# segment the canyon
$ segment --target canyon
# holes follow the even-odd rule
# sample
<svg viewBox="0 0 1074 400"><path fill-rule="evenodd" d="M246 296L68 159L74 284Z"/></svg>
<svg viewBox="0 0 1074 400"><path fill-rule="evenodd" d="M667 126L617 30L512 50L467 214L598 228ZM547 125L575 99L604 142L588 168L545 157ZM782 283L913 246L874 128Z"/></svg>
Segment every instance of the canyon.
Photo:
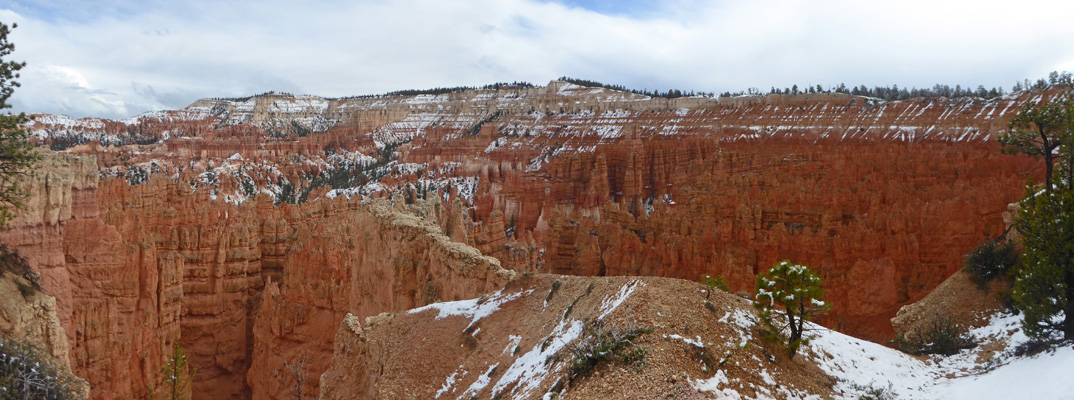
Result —
<svg viewBox="0 0 1074 400"><path fill-rule="evenodd" d="M890 320L902 306L923 298L961 267L962 256L980 242L1004 234L1003 213L1024 194L1024 183L1043 174L1039 160L1000 153L996 139L1023 103L1057 95L1053 92L1023 92L988 100L976 98L888 101L838 94L721 98L657 98L554 81L543 87L511 86L438 93L332 99L271 93L240 99L205 99L182 110L156 112L121 121L38 115L28 126L36 141L53 149L28 179L31 200L0 241L21 254L40 275L44 292L55 297L57 318L66 335L72 371L90 383L92 399L140 398L163 381L159 373L174 343L181 343L197 370L192 398L285 398L297 384L308 394L318 394L347 325L361 333L360 320L438 303L475 298L530 278L549 286L553 275L662 277L696 280L703 274L723 276L733 292L751 292L755 276L785 258L818 270L832 308L821 324L864 339L883 341L893 334ZM295 381L286 367L304 358L307 379Z"/></svg>

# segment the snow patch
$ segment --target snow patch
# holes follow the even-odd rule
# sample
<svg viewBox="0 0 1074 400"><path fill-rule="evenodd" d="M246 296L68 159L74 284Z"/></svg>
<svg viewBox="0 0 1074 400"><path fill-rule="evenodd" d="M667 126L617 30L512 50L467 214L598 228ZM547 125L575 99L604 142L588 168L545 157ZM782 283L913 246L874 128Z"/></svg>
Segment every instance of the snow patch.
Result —
<svg viewBox="0 0 1074 400"><path fill-rule="evenodd" d="M635 280L623 285L616 294L601 301L600 314L597 319L602 320L609 314L621 305L633 292L639 284L644 285L640 280Z"/></svg>
<svg viewBox="0 0 1074 400"><path fill-rule="evenodd" d="M563 320L556 327L546 340L538 343L528 352L516 359L493 388L491 397L496 398L497 394L512 383L518 382L512 392L519 392L514 398L529 398L532 392L537 390L552 369L558 368L563 364L559 363L549 365L545 364L547 360L571 342L578 338L583 331L584 323L576 320L570 322Z"/></svg>
<svg viewBox="0 0 1074 400"><path fill-rule="evenodd" d="M705 347L700 337L701 336L696 336L696 339L697 340L683 337L677 334L673 334L669 335L665 335L664 338L676 339L699 348L703 348Z"/></svg>
<svg viewBox="0 0 1074 400"><path fill-rule="evenodd" d="M724 370L721 369L716 371L715 375L711 378L705 379L697 379L690 381L691 386L700 391L705 392L709 392L720 396L719 398L738 400L744 398L736 390L729 388L721 389L720 387L728 384L729 380L726 375Z"/></svg>
<svg viewBox="0 0 1074 400"><path fill-rule="evenodd" d="M458 399L469 399L471 394L475 394L478 393L486 387L491 381L490 375L500 363L497 363L490 366L488 370L477 378L471 385Z"/></svg>
<svg viewBox="0 0 1074 400"><path fill-rule="evenodd" d="M467 328L468 330L473 324L499 310L500 306L508 302L516 299L533 291L529 290L506 295L502 293L501 289L489 295L484 301L476 299L436 303L407 311L410 315L434 309L438 311L437 320L445 318L449 316L462 316L467 318L471 321Z"/></svg>
<svg viewBox="0 0 1074 400"><path fill-rule="evenodd" d="M443 394L453 390L453 387L456 382L457 377L461 369L464 377L467 372L461 366L449 376L446 379L444 383L440 389L436 393L435 398L439 398Z"/></svg>

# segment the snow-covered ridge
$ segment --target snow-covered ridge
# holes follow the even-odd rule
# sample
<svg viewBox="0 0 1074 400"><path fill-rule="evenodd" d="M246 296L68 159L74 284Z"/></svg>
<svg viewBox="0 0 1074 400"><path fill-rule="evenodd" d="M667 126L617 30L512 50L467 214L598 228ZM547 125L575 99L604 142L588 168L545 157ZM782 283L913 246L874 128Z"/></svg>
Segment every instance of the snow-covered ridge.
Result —
<svg viewBox="0 0 1074 400"><path fill-rule="evenodd" d="M244 124L255 124L278 135L301 136L309 132L324 132L352 118L355 113L392 111L402 118L377 128L376 141L383 144L398 143L420 135L436 121L454 121L452 128L465 130L492 107L509 112L504 121L526 121L525 109L535 114L556 113L555 122L579 128L562 133L579 136L595 135L607 141L622 137L627 127L644 135L652 134L666 136L726 131L731 141L764 138L788 133L793 136L808 131L819 138L896 140L907 141L938 139L949 141L987 141L1006 126L1001 122L996 129L979 129L994 120L1006 121L1024 102L1023 95L1010 95L988 100L969 98L954 100L938 99L883 101L849 96L845 99L852 107L830 99L803 105L765 104L765 99L743 106L720 106L716 100L706 98L656 99L630 93L554 81L549 84L555 91L540 88L478 89L448 94L329 99L311 95L266 94L242 99L202 99L181 110L151 112L117 122L130 126L145 122L170 123L221 118L216 127ZM28 125L37 137L64 136L82 136L105 129L105 119L74 119L63 116L40 116L38 121ZM646 121L641 111L670 111L674 114L659 121ZM546 95L542 103L545 110L536 110L534 101ZM540 122L528 128L540 134ZM561 100L549 105L547 96ZM633 104L650 104L639 109Z"/></svg>
<svg viewBox="0 0 1074 400"><path fill-rule="evenodd" d="M35 136L59 151L97 140L103 146L150 145L144 148L108 149L140 156L127 167L113 167L104 173L117 176L153 175L148 154L163 150L156 143L171 141L166 148L177 155L176 149L202 149L219 144L218 137L245 147L243 156L250 159L273 158L279 170L249 177L235 176L247 190L240 192L226 184L230 171L218 181L198 180L232 201L240 202L254 193L277 193L288 188L281 179L298 189L320 188L331 178L327 196L384 196L407 191L472 202L482 183L475 172L433 171L406 160L407 150L425 152L434 146L474 149L477 154L449 155L487 160L517 159L520 170L537 173L556 158L599 151L603 147L637 139L680 140L698 136L725 142L761 142L774 138L814 141L943 142L982 143L992 141L1023 102L1044 101L1042 96L1017 95L994 99L876 101L859 98L778 104L754 103L736 106L694 105L653 98L653 109L608 100L616 96L638 97L632 94L559 82L550 88L518 88L506 90L476 90L446 94L365 98L327 99L315 96L270 94L242 99L199 100L184 110L151 112L121 122L43 115L26 125ZM344 146L361 152L330 154L318 134L333 131ZM278 158L279 150L267 150L265 143L304 149ZM363 177L346 180L333 172L360 170ZM178 166L168 171L170 177L184 170ZM302 187L314 179L320 179L317 183Z"/></svg>
<svg viewBox="0 0 1074 400"><path fill-rule="evenodd" d="M43 126L48 126L57 128L74 129L97 130L104 129L105 125L103 120L95 118L87 118L77 119L64 115L34 114L26 126L32 130L36 127Z"/></svg>

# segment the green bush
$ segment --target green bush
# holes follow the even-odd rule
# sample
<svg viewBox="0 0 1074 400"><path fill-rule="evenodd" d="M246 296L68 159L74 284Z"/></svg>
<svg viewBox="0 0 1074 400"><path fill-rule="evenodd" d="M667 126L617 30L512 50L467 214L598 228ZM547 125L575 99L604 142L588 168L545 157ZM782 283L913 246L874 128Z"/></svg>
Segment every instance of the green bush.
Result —
<svg viewBox="0 0 1074 400"><path fill-rule="evenodd" d="M632 365L639 369L647 365L645 359L648 349L634 348L633 340L642 335L652 332L653 327L643 327L606 325L601 319L586 324L582 338L573 344L571 348L573 355L568 373L568 377L571 381L587 374L595 368L600 362L618 357L623 363Z"/></svg>
<svg viewBox="0 0 1074 400"><path fill-rule="evenodd" d="M46 400L75 398L75 378L69 374L62 372L41 358L33 347L27 344L0 336L0 400L29 399L41 399Z"/></svg>
<svg viewBox="0 0 1074 400"><path fill-rule="evenodd" d="M623 363L633 366L636 370L640 370L649 364L648 363L645 358L649 352L649 348L645 347L633 347L622 352L620 358Z"/></svg>
<svg viewBox="0 0 1074 400"><path fill-rule="evenodd" d="M1014 244L1010 243L999 244L993 241L989 240L982 243L971 252L965 256L964 263L974 282L983 287L996 278L1008 275L1019 263L1019 254Z"/></svg>
<svg viewBox="0 0 1074 400"><path fill-rule="evenodd" d="M936 315L928 323L925 330L914 336L908 336L903 332L898 333L892 343L894 347L908 354L919 355L929 354L952 355L963 349L976 347L975 339L966 333L964 329L955 323L947 315Z"/></svg>

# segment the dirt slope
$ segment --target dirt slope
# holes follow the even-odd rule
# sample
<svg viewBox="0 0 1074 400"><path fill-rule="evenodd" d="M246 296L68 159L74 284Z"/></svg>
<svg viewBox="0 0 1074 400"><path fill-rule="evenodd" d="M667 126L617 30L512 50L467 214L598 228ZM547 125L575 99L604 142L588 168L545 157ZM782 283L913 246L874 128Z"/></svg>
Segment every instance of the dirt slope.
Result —
<svg viewBox="0 0 1074 400"><path fill-rule="evenodd" d="M336 352L332 365L321 379L322 399L457 399L533 399L558 390L560 399L620 398L625 399L677 398L682 399L712 398L718 382L721 390L732 390L745 397L801 398L811 395L827 395L834 381L803 356L791 360L763 341L756 332L752 308L747 300L720 291L707 300L703 285L681 280L658 278L593 278L540 275L515 280L503 290L475 300L435 304L403 313L378 315L361 322L349 316L336 337ZM586 333L586 324L601 319L605 327L649 327L653 329L633 341L635 347L649 350L641 363L628 364L619 359L601 362L591 372L571 381L568 373L574 346Z"/></svg>

